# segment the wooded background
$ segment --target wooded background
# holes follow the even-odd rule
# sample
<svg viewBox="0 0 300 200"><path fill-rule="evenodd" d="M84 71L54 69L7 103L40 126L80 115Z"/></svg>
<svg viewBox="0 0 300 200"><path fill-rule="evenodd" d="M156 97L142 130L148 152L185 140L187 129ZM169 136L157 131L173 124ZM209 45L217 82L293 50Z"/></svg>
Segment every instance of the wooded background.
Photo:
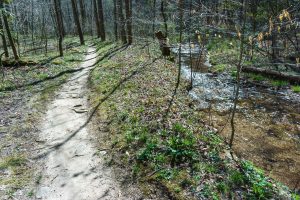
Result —
<svg viewBox="0 0 300 200"><path fill-rule="evenodd" d="M280 71L286 71L299 72L300 52L300 19L300 3L296 0L241 0L237 1L225 0L204 1L198 0L175 1L157 0L78 0L2 0L0 5L2 13L0 26L2 39L1 46L5 57L13 56L17 60L29 51L43 50L46 54L49 49L57 48L49 41L57 39L59 52L63 56L63 39L67 36L73 36L78 35L82 45L86 36L100 37L102 41L107 40L114 40L129 44L133 42L148 44L155 41L155 33L161 30L162 34L160 40L165 45L183 43L199 44L208 49L218 47L226 41L230 48L240 47L238 41L243 33L243 51L248 67L266 67ZM234 62L227 57L228 64ZM179 29L183 29L181 39ZM256 71L248 68L247 71ZM180 27L181 19L183 23Z"/></svg>

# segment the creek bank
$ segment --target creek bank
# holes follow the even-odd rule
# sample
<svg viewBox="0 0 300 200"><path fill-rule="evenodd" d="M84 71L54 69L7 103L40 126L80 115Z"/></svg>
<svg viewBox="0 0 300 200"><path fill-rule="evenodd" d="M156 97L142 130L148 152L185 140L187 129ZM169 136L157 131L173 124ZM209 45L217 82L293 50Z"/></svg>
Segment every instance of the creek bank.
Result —
<svg viewBox="0 0 300 200"><path fill-rule="evenodd" d="M300 94L294 93L288 86L279 87L275 87L265 82L261 83L250 81L245 74L241 82L241 89L239 95L239 101L237 109L236 124L236 136L234 144L234 149L237 155L252 161L267 172L269 176L286 184L291 188L300 189L299 181L300 181L300 145ZM190 62L190 53L186 44L183 48L182 74L185 79L189 80L193 79L193 88L189 91L189 95L197 102L197 109L206 111L209 124L217 128L220 135L228 139L231 131L229 122L230 112L233 105L234 92L235 88L235 81L229 72L211 73L212 69L210 65L199 63L200 69L194 70L191 75ZM198 46L191 56L198 56L200 50Z"/></svg>
<svg viewBox="0 0 300 200"><path fill-rule="evenodd" d="M151 55L144 46L134 45L121 52L110 59L102 62L91 74L90 83L91 90L90 101L92 105L100 105L97 111L96 128L101 132L105 132L99 140L103 147L110 150L107 154L108 163L120 171L123 182L137 184L146 197L152 199L202 199L217 198L221 199L264 198L278 197L282 199L290 197L290 192L275 181L265 176L250 163L246 161L240 160L233 162L223 141L212 129L206 125L206 113L196 108L198 103L190 97L187 92L188 81L181 79L181 83L173 100L172 99L177 79L178 68L172 63L158 58L162 52L151 51ZM152 44L148 49L158 49L156 45ZM169 107L171 100L173 104Z"/></svg>

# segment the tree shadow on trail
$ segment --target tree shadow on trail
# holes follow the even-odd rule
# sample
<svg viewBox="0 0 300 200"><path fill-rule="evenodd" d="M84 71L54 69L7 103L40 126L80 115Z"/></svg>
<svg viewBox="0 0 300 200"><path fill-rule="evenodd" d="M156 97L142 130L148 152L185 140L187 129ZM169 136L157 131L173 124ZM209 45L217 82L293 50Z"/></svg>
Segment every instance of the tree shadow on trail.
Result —
<svg viewBox="0 0 300 200"><path fill-rule="evenodd" d="M75 69L69 69L61 72L53 76L50 76L45 78L41 80L37 80L27 84L19 85L8 86L1 89L0 92L6 92L24 88L29 86L33 86L47 81L55 79L62 76L66 74L70 74L81 71L85 69L93 68L92 69L92 70L102 61L107 58L108 59L109 59L113 56L119 51L121 51L125 50L128 46L129 45L125 45L120 47L119 47L112 50L105 54L100 58L92 65L91 66L83 67ZM90 61L88 60L96 59L98 56L94 57L87 60L83 60L83 62ZM55 59L55 57L50 58L53 59Z"/></svg>
<svg viewBox="0 0 300 200"><path fill-rule="evenodd" d="M102 104L112 96L121 86L132 78L139 73L148 66L152 65L158 58L156 58L151 61L151 62L144 65L143 65L136 70L131 73L130 75L119 81L119 82L105 97L101 99L97 105L93 108L84 124L82 125L75 131L63 141L50 147L49 146L49 150L33 158L34 159L40 159L47 156L48 155L52 152L59 149L61 147L69 141L74 137L84 128L89 124L91 120L94 116L96 112Z"/></svg>

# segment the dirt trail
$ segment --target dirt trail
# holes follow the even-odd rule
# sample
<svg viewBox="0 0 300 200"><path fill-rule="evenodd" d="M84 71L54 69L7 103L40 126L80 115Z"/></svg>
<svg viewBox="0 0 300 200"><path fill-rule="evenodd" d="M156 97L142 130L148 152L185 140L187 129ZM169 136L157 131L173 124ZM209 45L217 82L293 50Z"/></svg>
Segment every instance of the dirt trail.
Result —
<svg viewBox="0 0 300 200"><path fill-rule="evenodd" d="M82 65L85 69L74 75L63 87L56 95L55 100L49 105L48 110L41 125L40 140L45 142L42 153L45 163L42 170L42 178L36 194L36 199L55 200L77 200L114 199L123 199L121 193L118 183L114 178L111 170L104 166L104 162L100 155L105 152L98 151L93 142L93 136L89 132L88 127L84 126L88 117L87 98L87 81L89 73L89 66L92 66L96 61L96 56L95 49L89 48L86 58Z"/></svg>

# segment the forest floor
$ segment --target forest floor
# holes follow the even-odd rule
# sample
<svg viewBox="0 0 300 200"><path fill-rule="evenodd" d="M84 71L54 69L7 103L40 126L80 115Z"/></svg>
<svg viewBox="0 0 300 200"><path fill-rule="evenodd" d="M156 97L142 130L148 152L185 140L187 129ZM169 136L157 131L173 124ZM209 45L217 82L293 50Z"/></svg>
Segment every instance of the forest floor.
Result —
<svg viewBox="0 0 300 200"><path fill-rule="evenodd" d="M71 73L64 73L73 70L84 57L86 46L79 47L77 42L76 44L65 48L65 58L58 57L56 51L49 51L46 55L39 52L35 52L27 57L23 56L22 58L27 59L34 60L36 64L28 66L7 67L2 69L0 85L0 179L0 199L32 199L35 191L34 188L39 183L41 176L38 170L38 161L31 159L36 152L36 148L40 143L38 136L39 129L38 125L41 118L45 112L45 108L49 102L53 99L53 94L68 78Z"/></svg>
<svg viewBox="0 0 300 200"><path fill-rule="evenodd" d="M178 69L174 63L160 57L159 47L155 44L148 45L137 45L131 46L109 59L105 60L91 72L89 84L91 89L90 100L92 106L97 108L96 126L101 133L99 143L108 149L106 156L108 161L121 176L122 182L138 183L140 189L143 193L155 198L162 190L168 199L269 199L273 197L277 199L291 199L285 187L270 178L265 176L263 172L248 161L241 159L232 159L225 141L217 133L217 129L209 125L207 120L208 114L197 108L198 103L189 96L188 90L189 82L183 78L175 96L174 91L177 79Z"/></svg>
<svg viewBox="0 0 300 200"><path fill-rule="evenodd" d="M85 58L83 57L86 47L80 51L81 57L71 59L70 69L81 69L70 74L48 82L42 82L39 87L47 91L35 96L31 85L24 90L9 92L2 91L3 106L0 110L2 115L0 127L1 146L0 163L0 199L161 199L291 199L292 194L288 188L265 176L262 171L246 160L233 159L224 141L216 132L215 128L207 125L206 118L207 113L196 109L196 104L187 93L188 82L183 78L175 96L174 92L178 70L174 63L161 58L157 45L151 46L139 45L119 47L111 43L98 43L96 47L89 48ZM1 89L13 88L4 83ZM44 74L37 77L42 79L48 77ZM84 59L83 64L78 63Z"/></svg>
<svg viewBox="0 0 300 200"><path fill-rule="evenodd" d="M90 68L97 62L97 51L93 48L89 48L85 60L81 66L85 69L75 74L65 83L60 91L56 93L55 99L48 107L48 111L43 119L40 138L43 143L39 157L45 157L45 164L42 171L42 179L36 194L37 199L47 199L52 200L56 199L77 200L90 199L88 200L105 199L127 199L122 193L119 184L114 177L110 169L104 165L104 161L100 155L105 154L105 150L99 149L95 143L95 136L90 130L88 124L90 120L88 116L89 110L87 98L87 82Z"/></svg>
<svg viewBox="0 0 300 200"><path fill-rule="evenodd" d="M106 151L100 149L94 141L96 141L91 131L92 127L88 125L90 121L88 114L90 113L87 94L87 83L89 72L97 63L99 58L112 49L101 48L101 44L99 48L89 47L86 54L84 46L80 51L81 55L74 56L74 50L67 51L63 59L55 57L49 62L50 66L43 67L37 66L30 67L24 66L19 68L6 70L1 84L1 112L2 116L0 130L1 135L0 184L0 199L78 199L129 199L138 198L140 192L133 189L122 193L119 185L109 167L105 166L102 156ZM70 52L73 56L70 62L68 59ZM31 76L43 73L43 76ZM19 82L13 78L21 78ZM128 194L135 197L128 198ZM108 47L114 48L114 44ZM65 66L70 65L64 68L59 65ZM78 65L82 59L82 64Z"/></svg>

